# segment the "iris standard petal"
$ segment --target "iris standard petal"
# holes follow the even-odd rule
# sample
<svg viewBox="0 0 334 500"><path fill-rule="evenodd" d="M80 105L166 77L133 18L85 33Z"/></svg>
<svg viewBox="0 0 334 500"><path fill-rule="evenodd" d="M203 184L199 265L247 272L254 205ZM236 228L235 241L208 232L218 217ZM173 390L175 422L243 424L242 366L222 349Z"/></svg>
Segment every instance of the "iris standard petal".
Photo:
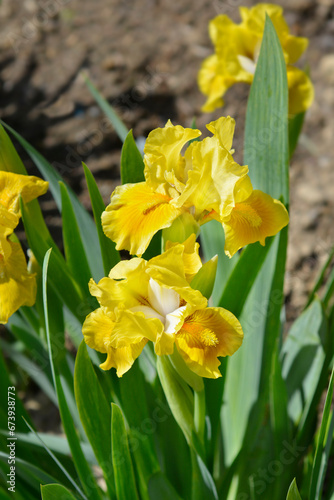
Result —
<svg viewBox="0 0 334 500"><path fill-rule="evenodd" d="M206 127L212 134L218 138L220 145L224 148L230 153L232 146L235 127L235 120L229 116L226 117L221 117L217 120L210 122Z"/></svg>
<svg viewBox="0 0 334 500"><path fill-rule="evenodd" d="M201 133L198 129L184 128L179 125L174 126L169 119L164 128L158 128L151 131L147 138L144 149L145 176L147 184L155 191L166 195L170 195L170 184L166 181L169 173L179 181L183 184L184 168L184 160L180 153L184 145L189 141L198 137Z"/></svg>
<svg viewBox="0 0 334 500"><path fill-rule="evenodd" d="M181 196L174 202L179 206L185 205L194 206L196 210L196 214L200 215L205 211L215 210L221 217L229 214L234 206L234 189L237 182L247 174L248 170L248 166L241 166L236 163L230 153L224 148L220 146L220 139L215 136L207 138L200 142L196 142L192 143L186 152L185 157L191 159L192 163L192 168L188 173L188 179L184 190Z"/></svg>
<svg viewBox="0 0 334 500"><path fill-rule="evenodd" d="M102 224L104 232L111 240L115 241L117 250L126 249L133 255L142 255L148 246L153 236L158 230L169 227L176 218L181 214L182 210L170 204L170 199L168 196L153 192L144 181L143 183L129 184L117 187L111 197L111 202L102 215Z"/></svg>
<svg viewBox="0 0 334 500"><path fill-rule="evenodd" d="M92 278L89 283L90 294L96 297L100 305L111 310L117 307L120 303L125 307L130 308L139 305L146 305L148 293L148 289L149 277L146 272L147 262L140 258L135 258L119 262L110 272L108 277L103 278L96 284Z"/></svg>
<svg viewBox="0 0 334 500"><path fill-rule="evenodd" d="M182 255L184 267L184 272L186 280L187 280L189 284L202 266L202 262L199 253L199 243L196 242L196 234L191 234L187 239L187 240L183 242L184 250ZM167 250L178 245L178 243L167 241L165 249Z"/></svg>
<svg viewBox="0 0 334 500"><path fill-rule="evenodd" d="M199 291L192 289L186 279L183 261L184 246L180 244L171 248L160 255L151 259L148 263L147 274L162 286L172 289L179 294L182 302L182 298L186 302L189 309L189 311L197 308L206 307L207 301Z"/></svg>

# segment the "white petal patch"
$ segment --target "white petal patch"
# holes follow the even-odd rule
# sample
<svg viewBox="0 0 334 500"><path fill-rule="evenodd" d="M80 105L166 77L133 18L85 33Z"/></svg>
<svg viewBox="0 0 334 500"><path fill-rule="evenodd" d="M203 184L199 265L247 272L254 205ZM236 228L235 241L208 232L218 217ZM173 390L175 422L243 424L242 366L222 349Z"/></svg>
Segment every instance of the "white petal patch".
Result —
<svg viewBox="0 0 334 500"><path fill-rule="evenodd" d="M180 297L178 293L171 289L161 286L155 281L151 278L149 282L148 289L148 298L149 302L154 309L160 314L165 317L170 313L174 311L179 308L180 301Z"/></svg>
<svg viewBox="0 0 334 500"><path fill-rule="evenodd" d="M245 56L239 55L237 56L240 64L245 71L249 73L254 75L256 67L256 63L251 59Z"/></svg>
<svg viewBox="0 0 334 500"><path fill-rule="evenodd" d="M184 322L185 318L185 313L187 306L182 306L170 313L166 316L165 325L165 333L169 334L170 333L177 333L177 332L182 326Z"/></svg>
<svg viewBox="0 0 334 500"><path fill-rule="evenodd" d="M157 311L150 307L146 306L138 305L140 306L135 306L129 309L130 311L135 312L140 312L144 313L146 319L147 318L158 318L164 325L165 323L165 317L159 314Z"/></svg>

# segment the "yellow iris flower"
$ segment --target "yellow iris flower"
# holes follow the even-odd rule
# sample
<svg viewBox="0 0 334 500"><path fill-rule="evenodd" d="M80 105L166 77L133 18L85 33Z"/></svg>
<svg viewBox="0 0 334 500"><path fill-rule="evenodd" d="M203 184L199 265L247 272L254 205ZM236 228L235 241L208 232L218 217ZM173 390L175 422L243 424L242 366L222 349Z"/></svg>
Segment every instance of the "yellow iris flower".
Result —
<svg viewBox="0 0 334 500"><path fill-rule="evenodd" d="M268 14L275 28L282 47L287 69L287 74L289 94L289 113L293 115L307 110L312 103L314 94L313 86L306 73L293 66L307 48L308 42L307 38L295 37L289 33L289 28L283 17L283 10L280 6L271 4L258 4L250 9L243 7L239 8L242 21L237 25L226 15L219 15L209 23L209 32L216 52L204 60L198 76L198 82L200 89L208 98L202 109L206 113L224 105L222 97L231 86L238 82L252 83L260 50L265 24L265 15Z"/></svg>
<svg viewBox="0 0 334 500"><path fill-rule="evenodd" d="M110 272L108 277L101 279L97 285L91 278L89 286L91 294L97 298L100 307L87 316L83 326L83 333L86 344L98 351L107 354L107 360L99 366L105 370L116 367L118 377L128 371L148 341L153 342L157 356L172 354L175 346L191 370L202 377L216 378L221 376L219 369L220 361L217 357L231 355L240 347L243 337L241 325L232 313L220 307L207 307L207 299L197 290L191 288L188 281L197 271L201 265L194 234L183 244L171 244L164 253L147 261L141 258L136 258L118 263Z"/></svg>
<svg viewBox="0 0 334 500"><path fill-rule="evenodd" d="M34 176L26 176L4 171L0 171L0 298L0 324L6 323L11 315L20 307L24 305L30 306L34 304L36 293L36 284L35 275L28 273L26 260L22 249L19 243L11 241L10 238L20 219L19 198L20 194L24 202L28 202L46 192L48 188L48 183Z"/></svg>
<svg viewBox="0 0 334 500"><path fill-rule="evenodd" d="M231 117L223 117L206 126L213 135L201 141L192 141L182 156L181 151L187 142L196 138L202 133L198 130L174 126L169 120L165 127L153 130L148 136L144 150L145 182L120 186L111 194L111 202L101 216L104 233L115 242L118 250L124 249L129 250L131 254L141 256L148 246L153 236L158 230L170 227L174 221L187 215L186 222L190 227L189 233L194 232L193 228L203 224L214 218L220 221L225 229L226 239L225 251L230 257L244 245L258 241L264 244L265 237L274 235L288 223L288 214L283 204L262 192L253 189L248 174L248 167L239 165L234 161L231 150L235 124Z"/></svg>

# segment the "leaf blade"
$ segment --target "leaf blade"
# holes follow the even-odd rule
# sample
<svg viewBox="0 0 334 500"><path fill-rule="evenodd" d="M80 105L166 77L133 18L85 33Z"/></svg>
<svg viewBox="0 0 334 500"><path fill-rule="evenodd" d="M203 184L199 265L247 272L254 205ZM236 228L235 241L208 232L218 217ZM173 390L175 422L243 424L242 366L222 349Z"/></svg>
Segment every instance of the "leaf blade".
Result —
<svg viewBox="0 0 334 500"><path fill-rule="evenodd" d="M115 479L115 484L117 499L122 500L138 500L138 496L132 462L130 454L128 441L123 416L121 410L116 404L112 403L112 428L111 432L112 438L112 460Z"/></svg>
<svg viewBox="0 0 334 500"><path fill-rule="evenodd" d="M280 332L276 324L282 302L282 280L280 274L284 268L286 252L286 230L280 235L275 237L245 303L240 319L245 335L243 344L236 354L229 359L224 392L225 404L222 420L224 437L224 448L227 464L232 463L240 450L244 453L256 444L257 429L253 433L248 425L253 422L261 423L269 395L269 388L268 384L271 358L277 336ZM271 20L267 16L261 48L247 107L245 136L244 163L249 165L250 175L254 189L260 189L278 199L282 197L287 203L289 194L288 173L288 96L286 67L280 44ZM266 332L269 324L275 324L275 329L267 337ZM250 411L258 411L257 417L250 418ZM277 285L276 297L273 296Z"/></svg>
<svg viewBox="0 0 334 500"><path fill-rule="evenodd" d="M85 294L89 296L88 283L92 275L83 244L76 218L66 185L62 182L60 182L60 186L62 210L62 218L63 234L64 250L68 266L77 282Z"/></svg>
<svg viewBox="0 0 334 500"><path fill-rule="evenodd" d="M89 91L101 109L103 111L114 127L117 134L123 143L124 142L128 133L128 130L111 105L107 101L100 93L87 76L84 76L84 79Z"/></svg>
<svg viewBox="0 0 334 500"><path fill-rule="evenodd" d="M121 180L122 184L132 183L136 183L145 181L144 170L144 164L143 159L134 140L132 130L130 130L126 137L122 148L121 157Z"/></svg>
<svg viewBox="0 0 334 500"><path fill-rule="evenodd" d="M88 167L83 162L84 171L87 185L89 192L93 213L98 235L104 270L105 275L109 274L111 268L120 261L120 257L119 252L115 249L116 245L105 235L102 228L101 217L102 213L105 209L104 203L94 178Z"/></svg>

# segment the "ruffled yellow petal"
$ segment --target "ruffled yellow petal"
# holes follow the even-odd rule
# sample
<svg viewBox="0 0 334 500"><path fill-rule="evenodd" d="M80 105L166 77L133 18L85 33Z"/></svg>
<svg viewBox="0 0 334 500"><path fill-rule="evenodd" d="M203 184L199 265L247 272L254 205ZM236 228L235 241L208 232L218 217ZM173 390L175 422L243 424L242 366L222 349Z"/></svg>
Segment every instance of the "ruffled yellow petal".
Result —
<svg viewBox="0 0 334 500"><path fill-rule="evenodd" d="M283 16L283 10L281 6L270 4L259 4L250 9L246 22L247 29L264 33L265 14L268 14L275 28L277 34L281 43L285 59L287 64L292 64L296 63L306 49L309 41L305 38L297 37L289 34L289 28Z"/></svg>
<svg viewBox="0 0 334 500"><path fill-rule="evenodd" d="M175 343L180 353L191 370L203 377L213 378L217 378L221 376L220 372L218 368L220 364L218 357L223 356L232 355L241 345L243 338L243 333L242 328L239 322L232 313L222 308L207 308L195 312L189 317L185 321L181 329L176 335Z"/></svg>
<svg viewBox="0 0 334 500"><path fill-rule="evenodd" d="M96 284L92 278L89 283L90 294L96 297L100 305L112 310L121 304L125 307L130 308L144 303L148 295L148 290L149 276L145 271L147 266L147 262L140 258L132 258L134 259L119 262L110 272L108 277L103 278Z"/></svg>
<svg viewBox="0 0 334 500"><path fill-rule="evenodd" d="M147 274L162 286L169 288L177 292L180 296L187 304L189 312L199 308L206 307L207 303L207 299L198 291L191 288L186 278L183 260L184 247L180 244L169 249L162 254L148 261Z"/></svg>
<svg viewBox="0 0 334 500"><path fill-rule="evenodd" d="M9 241L10 249L10 255L5 259L0 253L0 323L7 323L9 317L23 305L31 306L34 304L36 295L36 280L34 275L28 273L26 260L20 244Z"/></svg>
<svg viewBox="0 0 334 500"><path fill-rule="evenodd" d="M173 202L179 206L185 205L190 206L194 206L196 211L196 216L200 217L203 212L214 210L222 217L228 215L231 211L234 205L234 189L238 180L246 175L248 171L248 167L238 165L233 159L232 155L224 148L220 146L220 139L215 136L204 139L202 142L195 142L191 144L185 154L186 159L192 160L192 168L188 173L188 179L184 191L177 200Z"/></svg>
<svg viewBox="0 0 334 500"><path fill-rule="evenodd" d="M112 347L111 343L111 339L115 323L113 313L109 312L101 307L89 314L84 322L82 331L86 344L90 347L102 353L107 353L107 359L99 366L104 370L108 370L115 367L120 378L124 373L130 369L134 361L140 354L147 341L146 339L141 339L139 342L126 345L125 347L117 348Z"/></svg>
<svg viewBox="0 0 334 500"><path fill-rule="evenodd" d="M10 211L6 208L0 205L0 253L6 262L11 253L11 244L8 240L8 238L13 232L19 221L19 215Z"/></svg>
<svg viewBox="0 0 334 500"><path fill-rule="evenodd" d="M164 128L158 128L149 133L144 149L145 176L148 186L160 193L174 197L178 193L170 189L170 184L166 181L169 174L181 183L184 183L184 159L180 154L183 147L187 142L198 137L201 133L198 129L183 128L181 125L173 126L169 119Z"/></svg>
<svg viewBox="0 0 334 500"><path fill-rule="evenodd" d="M255 32L259 33L263 33L265 22L265 18L266 14L270 17L277 31L281 32L284 31L284 32L288 31L288 27L283 17L283 11L282 7L272 4L264 3L260 3L249 9L246 7L239 7L240 15L244 26L248 29Z"/></svg>
<svg viewBox="0 0 334 500"><path fill-rule="evenodd" d="M110 279L111 278L116 280L136 278L142 278L141 274L143 273L146 267L147 263L144 259L138 257L134 257L129 260L122 260L115 265L110 271L108 275Z"/></svg>
<svg viewBox="0 0 334 500"><path fill-rule="evenodd" d="M136 344L140 342L144 339L154 342L158 335L162 335L164 328L163 322L156 318L146 318L143 312L122 309L117 311L116 312L116 322L115 322L110 341L110 345L115 348L119 348L126 347L132 344Z"/></svg>
<svg viewBox="0 0 334 500"><path fill-rule="evenodd" d="M32 176L21 175L5 171L0 171L0 203L2 206L15 213L19 213L19 195L21 195L24 202L28 202L45 193L48 188L48 182L44 181L38 177Z"/></svg>
<svg viewBox="0 0 334 500"><path fill-rule="evenodd" d="M132 366L134 362L140 355L148 340L144 339L136 344L132 344L128 346L116 349L111 347L108 349L107 358L104 363L100 364L100 368L104 370L108 370L112 368L116 368L118 377L122 377Z"/></svg>
<svg viewBox="0 0 334 500"><path fill-rule="evenodd" d="M258 190L254 190L249 198L240 203L237 203L230 216L229 220L223 221L223 225L225 233L225 252L230 258L241 248L246 245L258 241L263 245L265 244L265 238L277 234L282 228L288 224L289 220L288 212L282 203L269 195Z"/></svg>
<svg viewBox="0 0 334 500"><path fill-rule="evenodd" d="M117 250L126 249L133 255L142 255L148 246L154 234L159 230L170 226L174 220L181 214L182 210L170 204L170 199L168 196L153 192L144 182L136 184L128 184L117 187L111 197L111 202L102 215L102 224L104 232L111 240L115 241Z"/></svg>
<svg viewBox="0 0 334 500"><path fill-rule="evenodd" d="M183 268L186 280L190 283L193 278L197 273L202 266L202 262L199 253L199 243L196 242L196 235L192 234L183 243L184 249L182 257L183 259ZM167 250L178 245L178 243L167 241L166 246L166 250Z"/></svg>
<svg viewBox="0 0 334 500"><path fill-rule="evenodd" d="M311 105L313 101L314 97L314 89L312 84L306 73L297 68L288 65L287 70L288 85L289 95L289 114L294 115L306 111Z"/></svg>
<svg viewBox="0 0 334 500"><path fill-rule="evenodd" d="M3 228L11 229L11 233L14 230L17 225L19 221L19 215L10 211L2 205L0 203L0 231L2 227Z"/></svg>
<svg viewBox="0 0 334 500"><path fill-rule="evenodd" d="M225 117L220 117L218 120L210 122L206 127L212 134L218 138L220 145L224 148L229 152L231 151L233 141L233 137L235 128L235 120L229 116Z"/></svg>
<svg viewBox="0 0 334 500"><path fill-rule="evenodd" d="M307 48L308 44L308 38L299 37L288 35L284 42L284 50L288 56L288 64L295 64Z"/></svg>
<svg viewBox="0 0 334 500"><path fill-rule="evenodd" d="M204 112L210 112L224 105L223 96L229 87L226 82L223 74L220 74L219 63L219 59L215 53L204 60L201 66L198 76L198 84L201 91L204 95L208 96L207 100L201 109Z"/></svg>
<svg viewBox="0 0 334 500"><path fill-rule="evenodd" d="M255 60L263 31L253 30L249 28L245 23L237 24L233 22L225 15L219 15L210 22L209 27L209 32L212 39L214 39L215 50L218 60L217 65L218 69L218 73L224 77L225 84L227 88L237 82L242 82L251 83L254 74L254 70L250 71L240 61L239 56L245 57L251 60Z"/></svg>
<svg viewBox="0 0 334 500"><path fill-rule="evenodd" d="M226 15L219 15L210 21L209 26L209 34L213 44L216 46L222 45L222 40L228 36L225 34L229 33L230 29L235 27L237 25Z"/></svg>
<svg viewBox="0 0 334 500"><path fill-rule="evenodd" d="M83 324L82 331L86 344L90 347L102 353L107 353L110 346L110 340L115 322L115 315L110 311L107 315L106 309L101 307L100 307L87 316Z"/></svg>

